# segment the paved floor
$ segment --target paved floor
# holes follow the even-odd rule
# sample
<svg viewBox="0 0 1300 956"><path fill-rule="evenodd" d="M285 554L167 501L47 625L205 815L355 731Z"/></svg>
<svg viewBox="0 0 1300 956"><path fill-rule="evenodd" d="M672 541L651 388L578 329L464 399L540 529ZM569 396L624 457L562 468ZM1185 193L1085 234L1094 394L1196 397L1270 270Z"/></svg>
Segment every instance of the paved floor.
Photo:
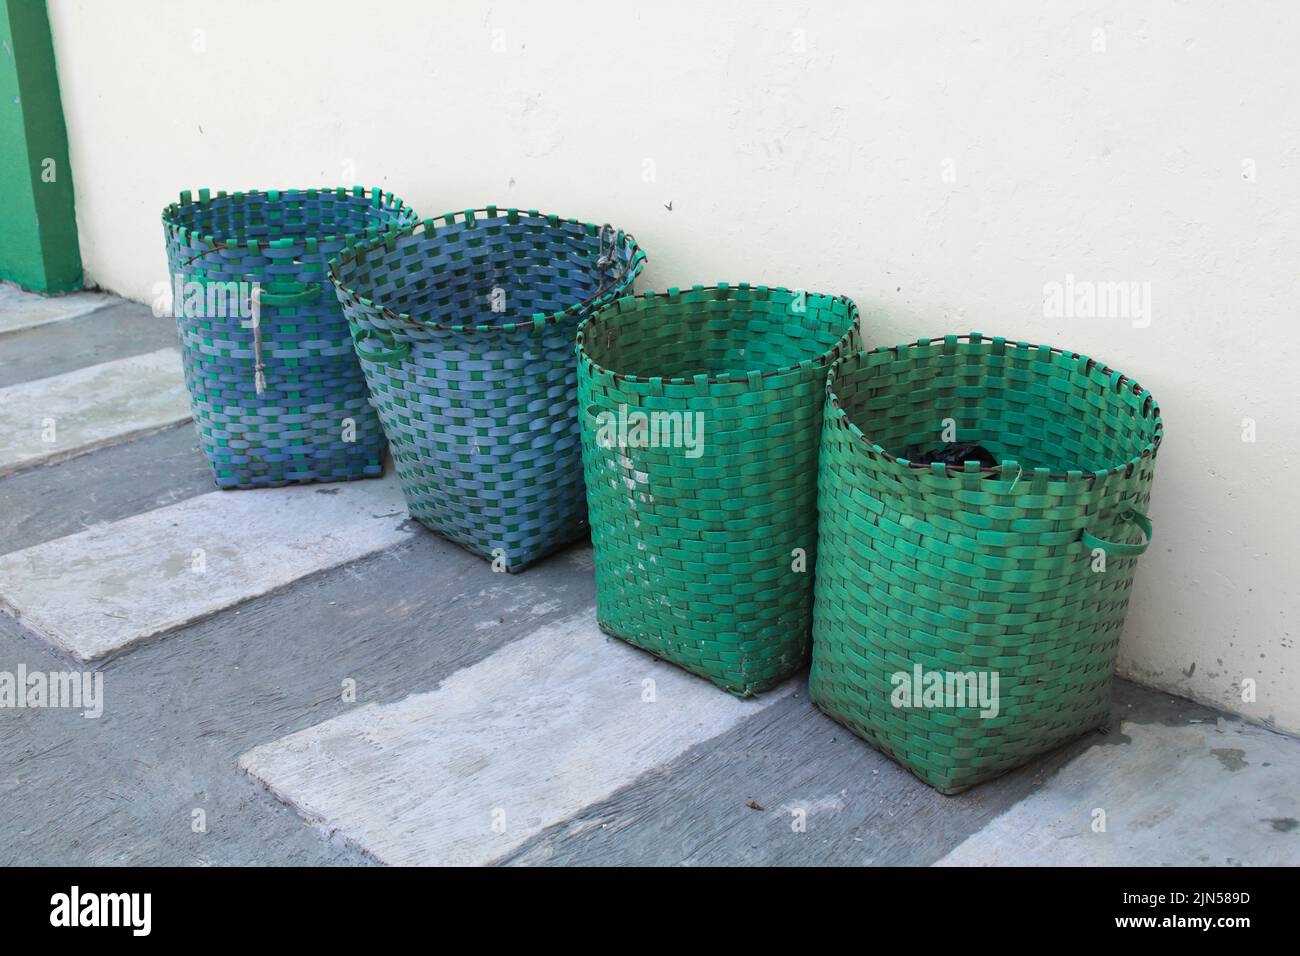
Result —
<svg viewBox="0 0 1300 956"><path fill-rule="evenodd" d="M344 562L277 493L215 493L189 424L162 423L18 467L0 480L0 631L0 676L75 671L103 684L75 708L0 708L0 863L348 864L436 862L721 864L1222 864L1300 863L1300 742L1126 682L1116 682L1114 724L1021 770L958 797L942 797L814 710L801 677L757 701L741 702L596 632L590 547L576 546L523 573L509 576L392 513L380 482L311 487L365 538ZM79 296L35 302L8 289L0 297L0 409L20 386L31 417L59 405L62 375L175 347L175 330L140 305ZM301 541L290 559L253 561L244 535L260 527ZM349 511L345 491L378 496ZM238 522L218 520L227 501Z"/></svg>

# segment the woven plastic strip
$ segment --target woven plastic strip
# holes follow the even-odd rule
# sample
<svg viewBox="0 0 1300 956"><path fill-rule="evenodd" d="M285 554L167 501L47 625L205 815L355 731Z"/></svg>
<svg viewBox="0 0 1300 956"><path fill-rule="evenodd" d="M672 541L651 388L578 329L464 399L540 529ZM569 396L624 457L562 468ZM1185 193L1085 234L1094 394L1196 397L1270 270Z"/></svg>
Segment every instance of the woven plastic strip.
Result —
<svg viewBox="0 0 1300 956"><path fill-rule="evenodd" d="M759 286L720 286L621 298L593 316L578 330L579 392L583 422L583 450L595 556L598 622L604 631L698 674L741 697L764 691L799 669L807 660L816 541L816 471L826 370L835 356L859 346L857 309L849 299Z"/></svg>
<svg viewBox="0 0 1300 956"><path fill-rule="evenodd" d="M490 208L447 215L352 248L331 264L332 273L413 517L505 570L516 571L587 533L575 388L574 339L578 323L595 304L627 291L646 260L632 237L611 229L531 211Z"/></svg>
<svg viewBox="0 0 1300 956"><path fill-rule="evenodd" d="M1136 565L1152 531L1146 513L1163 423L1150 393L1122 375L1078 353L969 334L856 354L839 361L829 376L819 479L820 530L810 692L815 704L940 791L953 794L1011 769L1107 721L1117 649ZM979 443L999 466L918 464L898 456L911 445L936 450L951 441Z"/></svg>
<svg viewBox="0 0 1300 956"><path fill-rule="evenodd" d="M353 350L346 322L327 283L327 260L351 241L415 221L415 213L390 194L356 187L234 193L199 191L196 202L188 190L162 213L184 369L202 450L212 466L219 488L247 488L381 476L385 443Z"/></svg>

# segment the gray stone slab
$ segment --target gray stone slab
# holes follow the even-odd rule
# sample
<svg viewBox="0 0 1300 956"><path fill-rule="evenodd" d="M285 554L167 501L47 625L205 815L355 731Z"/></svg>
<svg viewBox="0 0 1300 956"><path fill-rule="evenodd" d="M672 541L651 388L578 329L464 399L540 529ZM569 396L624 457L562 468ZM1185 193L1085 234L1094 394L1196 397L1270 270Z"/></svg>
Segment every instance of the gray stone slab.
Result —
<svg viewBox="0 0 1300 956"><path fill-rule="evenodd" d="M1093 733L1014 772L954 797L941 795L815 709L802 689L797 697L781 703L738 728L649 773L628 788L541 835L503 859L503 863L539 865L929 865L1041 787L1069 760L1098 743L1124 743L1116 733ZM1214 720L1211 710L1120 681L1115 690L1115 718L1183 726L1193 720Z"/></svg>
<svg viewBox="0 0 1300 956"><path fill-rule="evenodd" d="M383 479L230 492L216 491L0 556L0 608L14 615L33 633L81 662L95 660L288 585L297 580L398 544L414 531L394 472Z"/></svg>
<svg viewBox="0 0 1300 956"><path fill-rule="evenodd" d="M1124 721L1120 730L1121 746L1093 746L1073 760L1036 792L1007 810L940 860L943 866L1205 866L1300 866L1300 741L1238 720L1224 720L1173 726Z"/></svg>
<svg viewBox="0 0 1300 956"><path fill-rule="evenodd" d="M387 863L407 865L481 865L493 861L551 824L559 823L698 743L748 720L783 699L793 689L790 683L756 699L740 700L685 672L602 634L592 607L556 624L550 624L446 679L438 689L393 704L364 708L254 750L240 759L241 768L310 820Z"/></svg>
<svg viewBox="0 0 1300 956"><path fill-rule="evenodd" d="M155 317L149 308L139 304L110 298L106 304L89 314L7 335L0 339L0 388L68 372L84 367L157 350L166 347L177 348L179 340L175 318Z"/></svg>
<svg viewBox="0 0 1300 956"><path fill-rule="evenodd" d="M103 307L121 301L113 296L92 292L80 292L56 296L47 296L25 291L10 283L0 281L0 335L76 318Z"/></svg>
<svg viewBox="0 0 1300 956"><path fill-rule="evenodd" d="M198 448L194 425L186 422L125 443L39 469L30 469L0 481L0 553L14 551L212 491L215 487L211 470Z"/></svg>
<svg viewBox="0 0 1300 956"><path fill-rule="evenodd" d="M190 419L190 401L183 382L180 352L172 348L164 348L25 382L0 389L0 477L31 467L64 460L137 437Z"/></svg>
<svg viewBox="0 0 1300 956"><path fill-rule="evenodd" d="M61 710L0 710L0 807L0 864L308 865L365 863L367 858L315 830L237 771L237 757L251 749L370 703L388 703L436 686L449 675L594 599L589 549L569 549L519 575L494 574L487 563L421 529L405 544L353 564L314 576L103 664L105 709L99 721ZM67 666L0 616L0 670L56 670ZM193 810L205 810L207 833L192 832ZM356 704L342 700L342 683L355 680Z"/></svg>
<svg viewBox="0 0 1300 956"><path fill-rule="evenodd" d="M1002 780L962 798L944 798L821 714L808 701L802 678L799 694L731 732L651 772L616 796L593 806L502 860L511 864L592 865L921 865L939 856L1033 788L1033 772Z"/></svg>

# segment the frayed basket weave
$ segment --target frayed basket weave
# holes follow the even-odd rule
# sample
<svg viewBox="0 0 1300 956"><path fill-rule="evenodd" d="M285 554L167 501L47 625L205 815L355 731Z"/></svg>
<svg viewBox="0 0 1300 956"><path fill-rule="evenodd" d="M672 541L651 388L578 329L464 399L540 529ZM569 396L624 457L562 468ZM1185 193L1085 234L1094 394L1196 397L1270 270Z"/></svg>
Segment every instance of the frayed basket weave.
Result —
<svg viewBox="0 0 1300 956"><path fill-rule="evenodd" d="M849 355L834 366L828 379L819 480L820 527L810 693L821 709L943 793L955 793L1003 773L1108 721L1113 669L1138 556L1147 548L1152 530L1146 513L1163 422L1151 394L1124 375L1078 353L969 334ZM909 446L936 447L946 441L975 442L989 451L1000 466L916 464L901 456Z"/></svg>
<svg viewBox="0 0 1300 956"><path fill-rule="evenodd" d="M600 302L626 292L646 261L631 235L534 211L489 208L445 215L351 248L331 264L332 277L385 432L412 517L508 572L518 570L588 533L575 390L574 336L579 322Z"/></svg>
<svg viewBox="0 0 1300 956"><path fill-rule="evenodd" d="M832 359L859 346L857 309L849 299L759 286L723 284L620 299L593 315L578 330L579 394L583 424L583 452L595 558L598 622L604 631L697 674L742 698L768 689L801 668L807 660L816 542L816 474L826 371Z"/></svg>
<svg viewBox="0 0 1300 956"><path fill-rule="evenodd" d="M351 242L416 220L415 213L389 193L352 188L216 193L199 189L197 202L188 190L162 213L185 376L201 448L220 488L249 488L381 476L385 442L353 350L346 322L327 281L327 260Z"/></svg>

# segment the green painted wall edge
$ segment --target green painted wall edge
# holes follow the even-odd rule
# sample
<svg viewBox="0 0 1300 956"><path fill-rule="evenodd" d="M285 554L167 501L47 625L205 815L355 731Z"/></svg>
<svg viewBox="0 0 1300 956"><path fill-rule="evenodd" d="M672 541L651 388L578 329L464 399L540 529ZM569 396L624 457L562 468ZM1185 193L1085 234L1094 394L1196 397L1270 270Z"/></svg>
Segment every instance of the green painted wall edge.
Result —
<svg viewBox="0 0 1300 956"><path fill-rule="evenodd" d="M66 130L55 64L53 44L45 0L0 0L0 277L35 291L53 293L82 288L83 278L76 227L73 187L69 161Z"/></svg>

